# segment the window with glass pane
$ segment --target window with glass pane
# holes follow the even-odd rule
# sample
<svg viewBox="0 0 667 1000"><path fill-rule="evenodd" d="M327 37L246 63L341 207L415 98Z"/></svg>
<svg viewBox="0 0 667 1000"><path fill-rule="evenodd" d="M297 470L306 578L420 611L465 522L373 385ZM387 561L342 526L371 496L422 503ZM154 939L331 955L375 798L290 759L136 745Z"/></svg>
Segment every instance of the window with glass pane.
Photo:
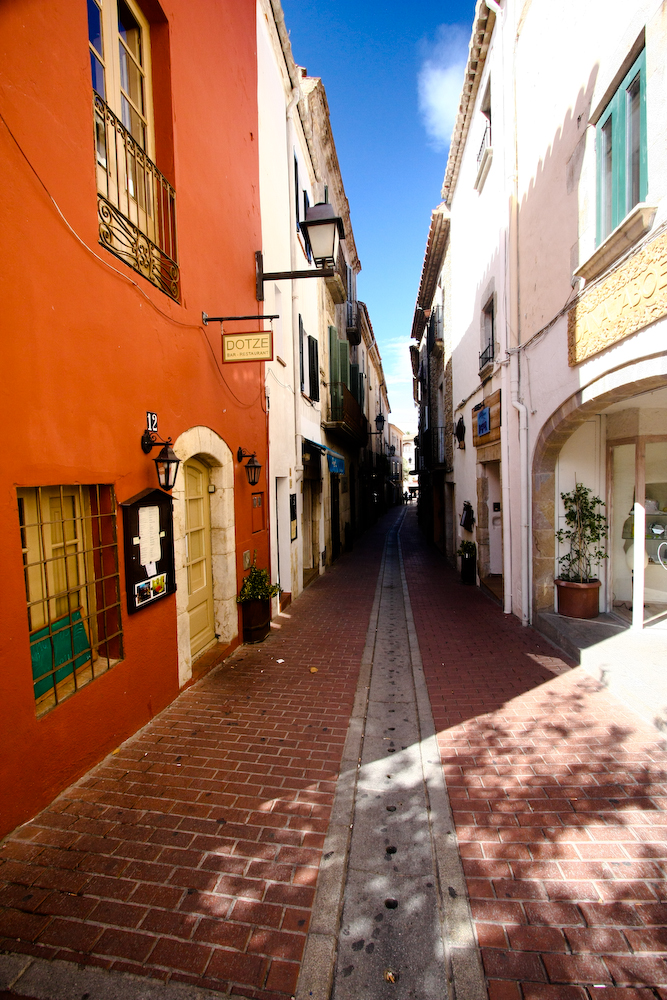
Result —
<svg viewBox="0 0 667 1000"><path fill-rule="evenodd" d="M17 494L26 594L33 682L37 714L43 714L122 659L122 640L116 530L115 497L111 486L57 486L18 489Z"/></svg>
<svg viewBox="0 0 667 1000"><path fill-rule="evenodd" d="M625 77L597 124L598 191L597 196L597 243L601 243L623 220L635 205L645 200L648 186L647 169L646 107L645 86L645 54L643 50Z"/></svg>

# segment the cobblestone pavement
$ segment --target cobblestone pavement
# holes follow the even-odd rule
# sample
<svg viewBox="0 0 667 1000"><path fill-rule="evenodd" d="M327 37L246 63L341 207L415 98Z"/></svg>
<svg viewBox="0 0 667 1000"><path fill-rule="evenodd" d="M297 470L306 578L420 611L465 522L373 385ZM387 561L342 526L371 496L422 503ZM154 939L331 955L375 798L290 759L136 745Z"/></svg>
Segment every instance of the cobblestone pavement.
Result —
<svg viewBox="0 0 667 1000"><path fill-rule="evenodd" d="M0 991L47 1000L98 998L193 1000L212 995L280 1000L293 996L308 935L317 878L355 698L386 535L403 512L399 508L384 520L295 602L263 645L242 648L1 845L0 860ZM490 1000L667 1000L667 793L667 747L661 734L639 721L582 671L472 587L464 587L437 552L425 545L410 507L400 532L410 602Z"/></svg>
<svg viewBox="0 0 667 1000"><path fill-rule="evenodd" d="M471 904L491 1000L644 1000L667 997L667 750L666 739L627 710L586 673L559 658L551 646L472 587L464 587L437 552L423 546L414 517L407 518L401 536L412 607Z"/></svg>
<svg viewBox="0 0 667 1000"><path fill-rule="evenodd" d="M388 525L384 521L298 599L261 646L246 646L188 691L150 724L5 841L0 852L0 951L73 962L267 1000L293 995L308 930L322 844L327 827Z"/></svg>

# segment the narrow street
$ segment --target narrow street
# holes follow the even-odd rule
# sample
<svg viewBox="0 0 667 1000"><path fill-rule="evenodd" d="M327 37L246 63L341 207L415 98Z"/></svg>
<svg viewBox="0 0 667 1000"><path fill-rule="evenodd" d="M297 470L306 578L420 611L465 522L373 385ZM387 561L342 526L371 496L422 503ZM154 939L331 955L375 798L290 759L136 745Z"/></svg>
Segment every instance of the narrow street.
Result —
<svg viewBox="0 0 667 1000"><path fill-rule="evenodd" d="M241 648L6 841L0 851L0 996L190 1000L218 994L262 1000L386 1000L600 1000L667 999L667 793L667 743L658 731L646 725L538 635L461 579L423 540L412 505L394 509L278 618L267 642Z"/></svg>

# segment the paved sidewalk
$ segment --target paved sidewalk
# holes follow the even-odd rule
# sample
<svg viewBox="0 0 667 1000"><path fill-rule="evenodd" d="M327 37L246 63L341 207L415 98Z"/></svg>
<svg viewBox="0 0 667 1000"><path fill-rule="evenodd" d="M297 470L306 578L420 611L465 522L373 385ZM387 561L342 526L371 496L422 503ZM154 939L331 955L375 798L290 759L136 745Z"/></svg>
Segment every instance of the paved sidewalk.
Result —
<svg viewBox="0 0 667 1000"><path fill-rule="evenodd" d="M373 601L385 534L398 512L389 516L298 599L262 646L245 647L184 694L147 727L5 841L0 852L0 951L57 962L53 970L69 972L75 963L125 973L265 1000L293 995L308 931L317 875ZM20 991L27 993L41 966L36 965L22 977ZM110 987L110 996L135 996L128 983ZM0 961L0 990L12 985L5 955L5 982ZM88 978L100 987L110 978Z"/></svg>
<svg viewBox="0 0 667 1000"><path fill-rule="evenodd" d="M411 508L395 510L294 603L262 646L243 647L29 823L18 829L0 848L0 968L0 991L46 1000L206 1000L212 996L282 1000L294 994L305 953L299 996L309 997L306 975L324 955L331 973L341 890L330 872L342 870L351 821L331 820L332 805L362 760L361 737L377 610L383 599L376 590L386 535L405 512L400 538L409 592L406 622L418 701L424 672L466 879L447 868L434 840L444 924L454 940L456 929L446 914L467 912L466 886L491 1000L667 1000L667 778L667 746L663 737L625 709L580 668L572 669L548 643L471 587L463 587L438 553L425 545ZM424 766L438 760L408 715L390 774L404 753L406 773L415 764L417 739L429 791L429 819L449 812L430 795L434 784ZM390 862L424 833L423 809L415 798L412 834L386 823ZM401 667L384 634L377 646L383 709ZM379 744L392 742L387 719L375 712L371 697L368 734ZM444 1000L409 992L409 980L399 978L399 990L383 979L382 996L414 995L414 1000ZM351 954L369 956L367 936L351 928ZM331 895L327 922L312 910L319 873L318 895ZM325 837L343 846L341 858L322 856ZM362 759L372 768L389 755L373 749ZM387 575L386 610L390 612L397 580ZM455 1000L471 1000L462 987ZM357 999L375 1000L377 989Z"/></svg>
<svg viewBox="0 0 667 1000"><path fill-rule="evenodd" d="M464 587L437 552L424 546L413 514L408 517L401 533L410 597L479 942L491 1000L647 1000L667 996L667 745L664 738L617 702L583 668L573 668L531 629L523 627L473 587Z"/></svg>

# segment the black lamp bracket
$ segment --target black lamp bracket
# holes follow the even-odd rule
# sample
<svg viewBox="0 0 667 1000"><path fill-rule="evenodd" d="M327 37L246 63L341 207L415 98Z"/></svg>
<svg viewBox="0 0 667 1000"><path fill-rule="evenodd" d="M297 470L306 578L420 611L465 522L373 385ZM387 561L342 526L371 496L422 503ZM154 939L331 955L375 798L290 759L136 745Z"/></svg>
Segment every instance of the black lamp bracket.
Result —
<svg viewBox="0 0 667 1000"><path fill-rule="evenodd" d="M237 460L240 464L244 458L256 458L256 452L251 453L247 452L241 447L239 447L237 453Z"/></svg>
<svg viewBox="0 0 667 1000"><path fill-rule="evenodd" d="M334 267L322 268L312 268L307 270L279 272L265 272L263 268L263 254L260 250L255 253L256 271L256 299L259 302L264 300L263 282L268 281L276 281L285 279L324 278L334 277L336 273Z"/></svg>
<svg viewBox="0 0 667 1000"><path fill-rule="evenodd" d="M145 454L149 454L154 446L171 446L173 442L170 436L167 440L160 439L156 433L144 430L141 440L141 448Z"/></svg>
<svg viewBox="0 0 667 1000"><path fill-rule="evenodd" d="M280 319L279 314L254 315L234 316L209 316L204 312L202 312L202 321L204 325L208 325L208 323L213 322L239 321L260 320L269 320Z"/></svg>

